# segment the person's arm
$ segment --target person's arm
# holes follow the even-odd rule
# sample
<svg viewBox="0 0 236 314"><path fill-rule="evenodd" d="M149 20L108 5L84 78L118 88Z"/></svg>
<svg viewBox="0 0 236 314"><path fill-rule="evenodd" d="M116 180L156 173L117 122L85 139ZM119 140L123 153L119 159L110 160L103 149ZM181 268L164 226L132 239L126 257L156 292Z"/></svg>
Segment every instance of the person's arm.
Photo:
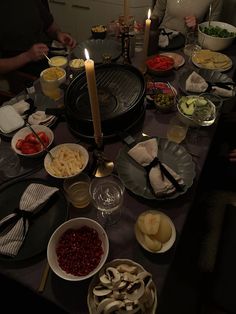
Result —
<svg viewBox="0 0 236 314"><path fill-rule="evenodd" d="M3 74L16 70L22 67L30 62L37 61L42 59L46 56L43 55L48 53L48 48L45 44L41 43L32 46L29 50L22 53L14 57L6 58L0 58L0 73Z"/></svg>
<svg viewBox="0 0 236 314"><path fill-rule="evenodd" d="M64 45L69 47L73 49L76 45L76 40L69 34L60 30L60 29L56 24L54 21L47 30L47 32L50 37L51 38L57 40Z"/></svg>

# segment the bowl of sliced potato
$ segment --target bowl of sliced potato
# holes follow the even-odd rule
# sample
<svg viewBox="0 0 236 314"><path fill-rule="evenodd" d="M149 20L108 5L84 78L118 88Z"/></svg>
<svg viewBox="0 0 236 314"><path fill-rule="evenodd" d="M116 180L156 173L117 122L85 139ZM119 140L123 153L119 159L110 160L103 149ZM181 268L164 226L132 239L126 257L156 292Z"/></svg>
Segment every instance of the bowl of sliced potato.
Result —
<svg viewBox="0 0 236 314"><path fill-rule="evenodd" d="M176 237L176 232L175 227L171 219L167 215L160 211L154 210L149 210L140 214L136 222L135 227L135 232L136 238L140 245L146 250L152 253L163 253L170 249L173 245L175 241Z"/></svg>

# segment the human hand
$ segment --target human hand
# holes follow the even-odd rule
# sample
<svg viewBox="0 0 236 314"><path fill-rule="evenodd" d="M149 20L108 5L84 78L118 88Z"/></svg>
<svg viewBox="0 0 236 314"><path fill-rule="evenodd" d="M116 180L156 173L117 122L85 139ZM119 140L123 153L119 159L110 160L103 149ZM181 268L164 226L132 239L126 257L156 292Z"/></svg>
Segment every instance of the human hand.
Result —
<svg viewBox="0 0 236 314"><path fill-rule="evenodd" d="M30 62L31 61L38 61L44 58L46 53L47 56L49 50L47 46L48 45L46 45L42 43L37 43L39 44L34 44L27 52L27 54Z"/></svg>
<svg viewBox="0 0 236 314"><path fill-rule="evenodd" d="M75 48L76 44L76 40L69 34L64 32L59 31L57 34L57 37L58 41L72 49Z"/></svg>
<svg viewBox="0 0 236 314"><path fill-rule="evenodd" d="M197 20L195 16L187 16L183 19L185 19L185 23L187 27L193 29L191 30L195 30L197 26Z"/></svg>
<svg viewBox="0 0 236 314"><path fill-rule="evenodd" d="M230 151L228 157L231 162L236 162L236 149L234 149Z"/></svg>

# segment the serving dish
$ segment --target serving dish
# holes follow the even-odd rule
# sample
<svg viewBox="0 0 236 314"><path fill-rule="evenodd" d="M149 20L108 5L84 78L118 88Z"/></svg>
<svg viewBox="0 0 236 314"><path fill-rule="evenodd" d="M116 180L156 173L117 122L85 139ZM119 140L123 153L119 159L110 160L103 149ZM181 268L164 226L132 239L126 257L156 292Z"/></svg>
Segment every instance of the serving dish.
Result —
<svg viewBox="0 0 236 314"><path fill-rule="evenodd" d="M47 257L49 265L55 274L65 280L72 281L82 281L96 274L106 261L109 250L109 243L107 235L102 226L94 220L84 217L80 217L78 218L70 219L59 226L50 237L47 248ZM73 248L77 245L78 251ZM74 240L76 236L78 242ZM74 244L72 247L70 243ZM83 256L82 250L85 255ZM80 267L77 267L79 263Z"/></svg>
<svg viewBox="0 0 236 314"><path fill-rule="evenodd" d="M42 156L46 151L45 150L43 146L36 137L33 133L31 129L28 127L24 127L14 134L11 141L11 146L14 151L19 155L21 156L34 158ZM32 125L33 130L38 134L40 138L47 148L48 148L52 145L54 138L54 134L52 130L46 126L42 125ZM26 145L25 149L20 148L22 145Z"/></svg>
<svg viewBox="0 0 236 314"><path fill-rule="evenodd" d="M209 22L207 21L202 23L198 24L198 41L202 48L207 49L209 49L215 51L220 51L225 49L229 47L233 42L236 36L236 27L228 23L223 22L219 21L211 21L210 28L209 26Z"/></svg>
<svg viewBox="0 0 236 314"><path fill-rule="evenodd" d="M180 54L173 52L163 52L159 54L162 55L168 56L174 59L174 68L177 69L184 65L185 64L185 60L184 57Z"/></svg>
<svg viewBox="0 0 236 314"><path fill-rule="evenodd" d="M84 170L88 163L89 158L88 151L81 145L73 143L65 143L56 146L49 151L51 155L47 154L44 159L44 167L47 172L53 177L63 179L74 177L80 173Z"/></svg>
<svg viewBox="0 0 236 314"><path fill-rule="evenodd" d="M148 210L140 214L136 221L135 226L135 234L136 238L139 243L146 251L157 254L159 253L163 253L170 249L173 245L176 239L176 232L175 227L171 219L165 214L161 211L157 210ZM143 232L140 229L139 225L140 221L139 220L143 218L147 217L148 214L154 215L159 215L160 219L161 220L162 219L169 224L170 229L171 231L171 235L166 238L167 240L162 241L161 237L162 238L165 239L165 235L163 236L157 234L156 236L154 232L150 232L152 233L151 237L154 241L158 239L158 244L161 243L158 249L153 249L155 245L155 244L150 243L154 246L153 247L152 250L147 244L145 239L145 235L147 231ZM160 228L161 221L159 221L158 222L158 226L159 230ZM151 218L150 221L153 217L149 217Z"/></svg>
<svg viewBox="0 0 236 314"><path fill-rule="evenodd" d="M218 71L223 72L229 70L232 66L232 61L229 57L222 53L204 49L196 51L193 55L192 60L193 64L200 68L201 68Z"/></svg>
<svg viewBox="0 0 236 314"><path fill-rule="evenodd" d="M102 268L99 273L95 275L90 284L88 291L87 302L90 314L99 313L109 313L109 309L113 308L116 313L130 313L133 309L133 313L137 312L145 314L155 314L157 307L157 289L150 273L141 265L130 259L116 259L105 264ZM115 304L113 300L107 300L106 296L110 295L106 293L104 298L104 292L97 293L97 287L105 287L104 291L108 288L102 283L105 283L108 272L115 274L114 282L120 283L123 287L123 292L122 290L114 292ZM112 284L110 296L114 289ZM139 284L135 287L134 280ZM126 287L133 287L132 291ZM101 295L98 298L97 294ZM122 299L127 301L122 301Z"/></svg>
<svg viewBox="0 0 236 314"><path fill-rule="evenodd" d="M125 147L120 150L116 160L116 168L119 176L123 182L126 188L136 195L144 198L144 199L161 201L176 198L182 194L186 193L191 186L195 177L195 166L191 156L184 147L168 140L164 138L155 138L158 142L158 158L172 169L181 176L184 182L184 187L182 192L176 192L170 195L166 195L158 197L154 195L150 189L148 182L146 170L140 165L131 158L128 154L129 147ZM147 137L143 137L143 140L147 140Z"/></svg>

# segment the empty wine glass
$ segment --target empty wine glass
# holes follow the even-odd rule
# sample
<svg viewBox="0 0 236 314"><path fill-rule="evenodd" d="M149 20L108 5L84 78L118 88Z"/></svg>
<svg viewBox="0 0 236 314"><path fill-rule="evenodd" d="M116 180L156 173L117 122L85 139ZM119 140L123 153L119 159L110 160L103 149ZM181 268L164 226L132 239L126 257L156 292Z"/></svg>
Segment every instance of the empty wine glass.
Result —
<svg viewBox="0 0 236 314"><path fill-rule="evenodd" d="M105 177L97 177L93 179L90 184L89 191L92 201L97 210L97 217L99 221L100 221L102 225L107 226L114 224L120 219L123 201L124 187L123 183L121 181L117 176L113 174Z"/></svg>

